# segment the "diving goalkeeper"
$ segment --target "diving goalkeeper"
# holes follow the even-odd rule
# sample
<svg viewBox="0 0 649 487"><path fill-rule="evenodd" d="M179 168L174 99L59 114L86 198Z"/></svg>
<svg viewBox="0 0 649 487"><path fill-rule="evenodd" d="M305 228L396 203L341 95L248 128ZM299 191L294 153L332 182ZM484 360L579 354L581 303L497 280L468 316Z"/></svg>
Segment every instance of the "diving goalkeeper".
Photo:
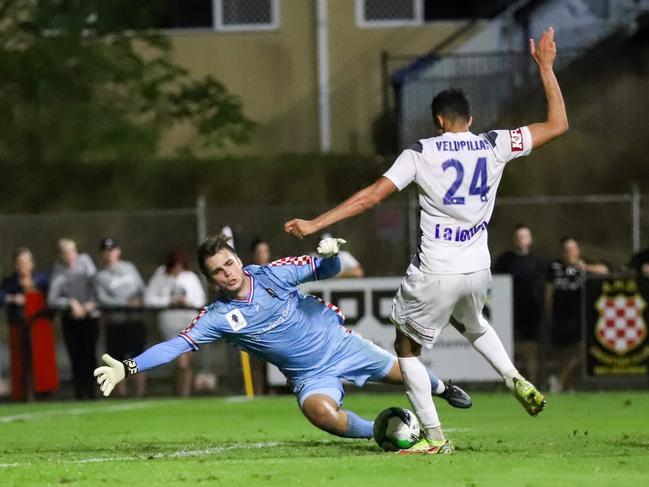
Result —
<svg viewBox="0 0 649 487"><path fill-rule="evenodd" d="M169 362L189 351L197 351L201 345L223 339L277 366L287 378L302 412L313 425L334 435L351 438L373 438L372 422L341 408L344 394L342 380L348 380L361 387L368 381L401 384L403 380L396 356L342 326L345 318L337 307L314 296L301 294L297 287L301 283L335 276L340 271L339 249L344 240L335 238L322 239L317 250L323 258L309 256L287 257L263 266L250 265L245 267L225 238L218 236L209 238L199 247L198 258L201 271L220 291L219 296L213 303L203 309L178 337L155 345L136 357L120 362L106 354L102 357L106 365L93 371L104 395L108 396L116 385L127 377ZM430 372L433 393L445 399L454 407L467 408L471 406L471 398L460 387L442 382Z"/></svg>

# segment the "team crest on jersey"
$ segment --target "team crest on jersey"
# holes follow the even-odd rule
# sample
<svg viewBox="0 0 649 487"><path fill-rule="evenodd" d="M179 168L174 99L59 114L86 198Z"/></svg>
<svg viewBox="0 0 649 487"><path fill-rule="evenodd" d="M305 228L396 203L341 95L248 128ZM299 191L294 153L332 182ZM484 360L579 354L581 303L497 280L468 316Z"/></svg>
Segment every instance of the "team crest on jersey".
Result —
<svg viewBox="0 0 649 487"><path fill-rule="evenodd" d="M228 322L233 331L238 331L247 326L247 322L242 314L239 309L234 309L225 315Z"/></svg>
<svg viewBox="0 0 649 487"><path fill-rule="evenodd" d="M510 130L511 148L512 152L523 151L523 137L521 129L517 128L518 129Z"/></svg>
<svg viewBox="0 0 649 487"><path fill-rule="evenodd" d="M595 334L600 344L609 350L619 355L624 355L639 346L645 339L647 332L647 326L643 317L643 312L646 307L646 301L637 293L631 296L620 294L613 296L602 295L594 305L599 313L599 318L595 327Z"/></svg>

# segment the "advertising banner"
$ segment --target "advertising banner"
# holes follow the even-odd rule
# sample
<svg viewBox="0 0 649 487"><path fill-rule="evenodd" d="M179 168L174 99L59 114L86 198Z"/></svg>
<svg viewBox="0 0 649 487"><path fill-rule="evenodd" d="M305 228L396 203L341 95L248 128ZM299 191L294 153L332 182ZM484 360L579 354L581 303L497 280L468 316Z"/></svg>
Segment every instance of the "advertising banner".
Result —
<svg viewBox="0 0 649 487"><path fill-rule="evenodd" d="M316 295L339 307L346 318L345 326L382 347L394 353L395 328L389 319L392 300L401 282L399 277L388 278L336 279L300 285L302 292ZM440 336L432 350L423 350L422 361L433 368L436 374L445 380L451 379L457 381L495 381L500 380L499 376L462 335L449 325ZM511 356L513 349L512 307L512 288L510 276L498 275L493 277L493 286L485 309L485 313L503 342L506 350ZM268 374L269 385L284 385L286 381L277 368L269 365Z"/></svg>

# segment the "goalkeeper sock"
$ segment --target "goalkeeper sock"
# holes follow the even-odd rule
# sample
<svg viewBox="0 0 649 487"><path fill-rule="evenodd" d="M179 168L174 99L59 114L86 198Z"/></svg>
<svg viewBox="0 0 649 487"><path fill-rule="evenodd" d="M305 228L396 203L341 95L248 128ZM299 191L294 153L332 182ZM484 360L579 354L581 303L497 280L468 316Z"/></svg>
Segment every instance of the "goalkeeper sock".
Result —
<svg viewBox="0 0 649 487"><path fill-rule="evenodd" d="M373 423L359 416L354 412L347 410L342 410L346 413L348 420L348 427L346 432L342 436L349 438L373 438Z"/></svg>
<svg viewBox="0 0 649 487"><path fill-rule="evenodd" d="M398 360L406 388L406 394L420 422L422 428L429 440L440 440L444 439L444 435L441 429L441 425L432 397L432 389L431 380L425 367L417 357L399 357Z"/></svg>
<svg viewBox="0 0 649 487"><path fill-rule="evenodd" d="M439 379L434 373L431 368L427 367L426 370L430 380L431 384L432 393L436 395L440 395L444 392L446 388L444 382Z"/></svg>
<svg viewBox="0 0 649 487"><path fill-rule="evenodd" d="M506 351L500 339L491 325L482 317L480 317L480 322L487 331L477 338L473 338L467 333L464 334L471 342L473 346L491 365L503 378L508 388L513 389L513 377L522 378L513 364Z"/></svg>

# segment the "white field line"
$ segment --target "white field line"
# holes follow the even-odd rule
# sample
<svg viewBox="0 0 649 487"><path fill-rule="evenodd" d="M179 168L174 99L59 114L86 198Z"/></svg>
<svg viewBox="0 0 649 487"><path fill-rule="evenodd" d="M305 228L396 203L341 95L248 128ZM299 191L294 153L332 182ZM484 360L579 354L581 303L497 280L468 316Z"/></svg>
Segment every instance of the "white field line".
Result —
<svg viewBox="0 0 649 487"><path fill-rule="evenodd" d="M216 447L197 450L180 450L173 452L166 453L162 452L145 455L113 457L93 457L76 460L62 460L64 461L50 460L46 463L61 465L66 464L77 464L100 463L127 461L148 460L157 459L198 457L212 455L239 449L257 449L277 447L283 444L282 442L260 442L251 444L243 443L234 444L223 447ZM30 461L23 463L14 463L0 464L0 468L30 467L36 465Z"/></svg>
<svg viewBox="0 0 649 487"><path fill-rule="evenodd" d="M159 403L151 402L138 402L136 403L129 403L113 405L104 407L86 408L73 408L50 411L17 414L13 415L0 416L0 423L7 423L59 416L76 416L95 413L127 411L156 407Z"/></svg>

